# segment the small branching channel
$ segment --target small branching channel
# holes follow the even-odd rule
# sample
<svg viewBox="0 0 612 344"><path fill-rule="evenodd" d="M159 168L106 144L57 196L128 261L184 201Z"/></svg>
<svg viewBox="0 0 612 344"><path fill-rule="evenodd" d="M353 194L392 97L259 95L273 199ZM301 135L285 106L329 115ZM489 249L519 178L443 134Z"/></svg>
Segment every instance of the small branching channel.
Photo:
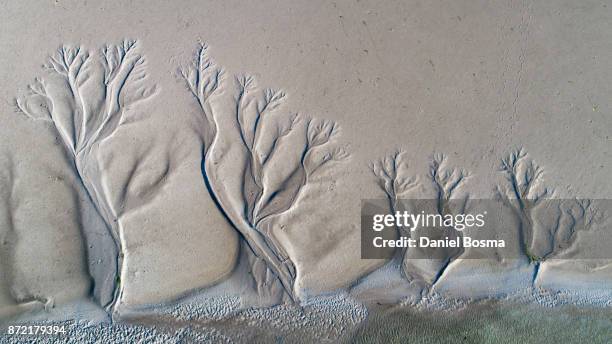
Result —
<svg viewBox="0 0 612 344"><path fill-rule="evenodd" d="M410 175L404 151L398 150L370 164L370 168L387 199L391 213L403 210L410 202L406 198L409 192L416 190L420 186L424 186L425 182L419 182L417 178ZM458 189L462 186L470 175L466 170L448 166L447 157L443 154L439 153L432 156L429 167L429 172L424 179L428 181L434 190L434 196L429 203L433 203L435 212L443 216L464 210L465 202L459 202L464 207L460 209L452 209L451 203L457 196ZM411 282L416 280L424 282L428 290L439 280L453 260L463 253L463 250L450 251L446 252L444 257L440 258L431 277L426 277L420 272L411 270L411 262L407 248L403 247L396 250L390 262L399 269L403 277ZM411 232L402 227L396 229L399 235L407 238L411 237ZM461 235L460 231L451 231L457 235Z"/></svg>
<svg viewBox="0 0 612 344"><path fill-rule="evenodd" d="M528 154L524 149L520 148L511 152L501 160L500 170L506 178L506 183L496 187L495 192L497 197L503 201L513 212L519 223L518 237L522 253L534 267L532 282L536 284L539 275L541 264L547 260L569 251L577 241L579 232L588 230L599 220L601 213L591 200L576 199L562 200L553 198L555 192L544 184L544 170ZM545 215L545 220L537 221L537 214L538 210Z"/></svg>

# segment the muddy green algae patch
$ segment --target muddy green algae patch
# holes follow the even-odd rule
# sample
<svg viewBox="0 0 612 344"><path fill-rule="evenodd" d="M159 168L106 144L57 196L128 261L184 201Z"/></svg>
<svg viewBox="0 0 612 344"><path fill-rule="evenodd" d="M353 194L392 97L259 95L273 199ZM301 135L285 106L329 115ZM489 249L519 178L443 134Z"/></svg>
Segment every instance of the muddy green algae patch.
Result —
<svg viewBox="0 0 612 344"><path fill-rule="evenodd" d="M391 343L612 343L612 309L608 308L602 309L565 307L549 308L538 306L514 306L495 304L480 304L470 306L458 311L420 311L409 308L399 308L371 314L357 331L353 339L353 343L374 343L378 342Z"/></svg>

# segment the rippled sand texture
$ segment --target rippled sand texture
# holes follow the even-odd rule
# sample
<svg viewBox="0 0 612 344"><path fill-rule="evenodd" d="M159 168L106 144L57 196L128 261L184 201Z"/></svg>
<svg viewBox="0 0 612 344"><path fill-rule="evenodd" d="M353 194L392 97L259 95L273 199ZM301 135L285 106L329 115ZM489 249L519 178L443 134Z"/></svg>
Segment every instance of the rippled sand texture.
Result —
<svg viewBox="0 0 612 344"><path fill-rule="evenodd" d="M408 341L418 343L460 342L477 343L520 343L527 342L550 343L608 343L611 324L609 310L565 307L553 309L529 306L511 306L489 302L471 305L455 312L439 311L420 311L404 308L381 310L368 313L358 306L339 299L323 299L306 305L300 309L293 306L279 306L264 310L254 310L224 314L220 312L201 312L197 315L177 309L173 312L173 316L154 316L132 319L124 323L104 324L89 326L82 322L55 323L65 326L67 334L62 337L44 337L39 342L46 343L120 342L140 340L152 343L179 343L204 342L227 343L251 342L262 343L278 342L301 343L404 343ZM0 337L8 343L18 343L29 337Z"/></svg>

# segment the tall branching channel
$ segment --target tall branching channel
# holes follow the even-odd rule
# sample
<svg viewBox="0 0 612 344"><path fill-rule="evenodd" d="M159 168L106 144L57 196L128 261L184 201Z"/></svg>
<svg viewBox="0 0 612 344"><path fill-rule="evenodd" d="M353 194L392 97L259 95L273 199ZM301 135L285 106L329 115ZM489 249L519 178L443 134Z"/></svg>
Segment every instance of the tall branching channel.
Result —
<svg viewBox="0 0 612 344"><path fill-rule="evenodd" d="M193 62L179 71L202 114L201 135L203 149L202 172L207 189L222 213L239 233L242 239L242 249L246 251L255 286L259 294L275 297L280 293L294 301L299 301L294 286L297 269L286 250L273 233L272 219L295 208L308 182L325 164L346 159L348 155L345 149L331 143L340 131L338 125L332 121L308 119L294 114L283 116L278 114L285 98L285 92L271 89L258 89L252 76L226 77L223 71L207 56L207 46L200 45ZM230 179L241 187L235 189L222 181ZM226 159L229 151L238 151L230 163ZM232 105L223 107L221 98ZM226 91L232 96L220 97Z"/></svg>
<svg viewBox="0 0 612 344"><path fill-rule="evenodd" d="M147 99L155 93L155 87L146 85L145 59L137 52L137 42L132 40L126 40L117 45L107 45L94 54L79 46L62 46L49 58L45 68L47 72L44 77L38 78L29 86L29 93L16 99L16 105L19 111L33 119L48 121L61 139L67 157L79 178L87 195L97 212L102 218L115 246L106 250L114 250L115 262L107 265L105 277L95 279L94 296L100 304L110 310L114 307L121 295L121 274L123 269L124 243L119 216L121 211L113 203L102 182L103 171L100 165L99 156L100 146L115 133L123 120L126 110L141 101Z"/></svg>

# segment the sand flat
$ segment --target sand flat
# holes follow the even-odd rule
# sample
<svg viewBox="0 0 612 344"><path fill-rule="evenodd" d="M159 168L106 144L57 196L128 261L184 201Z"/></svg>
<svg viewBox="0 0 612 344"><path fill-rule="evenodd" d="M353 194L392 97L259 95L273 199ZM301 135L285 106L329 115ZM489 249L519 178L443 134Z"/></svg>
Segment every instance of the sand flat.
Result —
<svg viewBox="0 0 612 344"><path fill-rule="evenodd" d="M469 303L491 298L520 304L553 303L609 307L610 290L609 221L612 121L610 103L612 8L602 1L535 3L523 1L445 1L441 2L311 1L272 2L146 1L84 3L60 0L0 3L0 117L0 317L5 321L34 319L73 320L103 314L116 320L134 316L154 319L168 307L198 307L219 298L220 308L239 312L255 307L266 314L300 315L276 308L329 296L345 298L354 312L381 303L396 303L408 307L434 299L427 307L435 308L456 299ZM361 259L361 200L379 199L385 211L394 212L411 207L410 200L431 199L438 215L475 211L475 200L486 200L490 209L502 206L494 233L480 238L514 240L513 249L479 258L483 251L447 249L433 259L423 259L431 250L395 250L389 259Z"/></svg>

